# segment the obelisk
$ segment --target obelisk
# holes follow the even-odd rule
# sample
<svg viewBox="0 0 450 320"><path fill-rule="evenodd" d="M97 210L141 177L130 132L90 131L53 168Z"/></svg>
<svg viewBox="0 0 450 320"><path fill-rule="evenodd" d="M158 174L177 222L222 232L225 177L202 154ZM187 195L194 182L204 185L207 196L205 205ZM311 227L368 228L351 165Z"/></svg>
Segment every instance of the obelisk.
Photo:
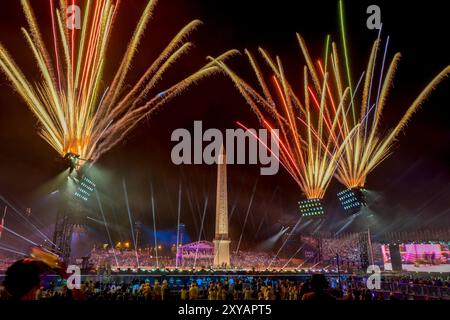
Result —
<svg viewBox="0 0 450 320"><path fill-rule="evenodd" d="M228 233L228 214L227 191L226 153L222 144L217 165L217 179L216 202L216 220L214 246L214 267L230 267L230 241Z"/></svg>

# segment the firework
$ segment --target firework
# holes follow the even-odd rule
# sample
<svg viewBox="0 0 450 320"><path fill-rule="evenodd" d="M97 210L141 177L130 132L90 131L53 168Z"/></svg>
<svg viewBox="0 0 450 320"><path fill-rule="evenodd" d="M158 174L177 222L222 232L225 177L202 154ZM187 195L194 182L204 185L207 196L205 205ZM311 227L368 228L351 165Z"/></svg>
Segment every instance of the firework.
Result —
<svg viewBox="0 0 450 320"><path fill-rule="evenodd" d="M305 63L303 79L303 100L295 92L287 80L280 58L272 59L264 49L259 49L260 53L272 72L272 86L268 85L261 69L251 54L246 50L246 54L256 75L261 92L253 88L222 62L216 62L233 81L236 87L265 127L272 130L271 120L280 130L280 161L303 191L308 199L321 199L333 175L349 189L364 187L368 175L384 160L389 156L396 138L433 90L450 72L449 65L430 81L409 107L399 122L385 134L380 133L380 121L400 58L400 53L395 54L385 73L386 60L389 37L385 47L378 84L374 78L378 53L381 41L379 37L374 43L366 69L362 74L356 86L353 88L352 73L346 38L342 2L340 2L340 24L343 43L344 66L341 66L337 46L328 35L326 40L324 59L313 59L303 38L297 33L297 37Z"/></svg>
<svg viewBox="0 0 450 320"><path fill-rule="evenodd" d="M69 22L66 13L69 5L74 5L75 1L61 0L57 9L53 0L48 1L51 18L52 36L53 44L51 50L46 47L32 8L27 0L20 1L28 24L28 29L22 27L22 31L40 72L40 78L36 81L26 76L17 65L2 44L0 44L0 68L40 122L40 135L62 156L74 154L83 159L95 161L105 152L121 141L132 128L151 113L197 81L214 73L218 69L210 62L191 75L167 88L160 88L159 84L166 73L179 59L187 54L193 45L185 39L202 23L198 19L188 24L175 36L134 85L128 86L125 81L147 25L153 14L157 1L149 1L144 10L119 66L110 82L103 78L108 59L108 48L110 44L112 31L120 5L120 0L85 0L81 30L67 28ZM233 54L232 50L217 58L222 60Z"/></svg>
<svg viewBox="0 0 450 320"><path fill-rule="evenodd" d="M362 91L359 99L351 99L351 117L343 117L340 126L344 136L350 136L349 143L345 145L343 154L336 173L337 179L349 189L356 188L361 188L365 186L367 176L384 160L390 155L397 136L407 124L413 114L417 111L433 90L450 72L450 65L445 68L429 82L409 107L401 120L384 135L380 130L381 118L400 58L400 53L396 53L392 59L385 74L384 72L389 41L389 36L385 44L378 84L375 79L378 52L381 44L380 38L374 43L365 72L365 78ZM335 44L333 44L333 51L329 54L333 65L333 73L337 90L330 90L329 99L339 101L343 96L341 86L346 82L351 89L351 67L347 50L342 1L340 3L341 34L342 38L345 66L347 74L347 80L342 80L339 68L339 59ZM357 124L358 128L353 132L351 131Z"/></svg>
<svg viewBox="0 0 450 320"><path fill-rule="evenodd" d="M280 149L280 162L304 193L307 199L322 199L334 173L346 143L351 137L351 132L357 129L358 125L350 131L348 136L339 135L340 129L339 125L344 117L346 102L350 101L349 88L345 89L339 102L335 107L334 115L328 112L326 96L328 84L329 71L325 69L324 78L320 80L312 68L304 67L302 99L296 93L288 81L281 61L278 57L274 59L263 49L258 50L272 74L270 85L256 60L248 50L245 51L262 92L260 93L241 78L224 63L216 60L216 64L231 78L236 87L257 116L261 124L275 135L274 128L278 128L280 133L276 136ZM302 38L298 37L300 47L304 46ZM307 65L311 63L307 54Z"/></svg>

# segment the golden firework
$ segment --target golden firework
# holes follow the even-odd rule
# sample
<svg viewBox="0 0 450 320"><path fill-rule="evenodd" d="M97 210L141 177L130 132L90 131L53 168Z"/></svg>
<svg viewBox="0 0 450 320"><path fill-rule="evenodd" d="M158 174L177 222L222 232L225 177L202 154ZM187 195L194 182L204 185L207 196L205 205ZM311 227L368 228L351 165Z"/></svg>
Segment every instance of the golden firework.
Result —
<svg viewBox="0 0 450 320"><path fill-rule="evenodd" d="M255 113L263 126L271 130L275 127L266 120L271 119L280 131L280 161L303 191L308 199L321 199L333 175L348 188L364 187L367 177L382 161L388 157L397 136L434 89L450 72L450 66L446 67L426 86L409 107L399 122L386 135L380 132L380 120L400 57L399 53L395 54L385 74L381 71L378 94L375 100L372 96L376 58L380 43L380 39L374 42L366 70L362 74L357 86L353 89L349 71L345 80L342 75L337 45L327 37L324 63L319 59L313 60L303 38L297 33L297 38L305 62L303 78L303 88L302 99L287 80L280 58L272 59L264 49L258 50L273 74L272 87L268 84L261 69L249 51L245 51L258 81L260 92L252 87L221 61L215 61L232 80L236 87ZM346 69L350 70L346 49L344 50ZM383 71L385 62L383 58Z"/></svg>
<svg viewBox="0 0 450 320"><path fill-rule="evenodd" d="M36 81L26 76L16 64L16 62L0 42L0 68L40 122L40 135L62 156L74 153L81 158L95 161L105 152L121 141L132 128L152 112L197 81L210 75L219 70L211 63L207 64L194 73L169 87L161 88L160 82L172 66L192 48L192 43L185 40L202 22L194 20L181 29L152 63L135 84L128 86L125 81L147 25L153 14L157 0L148 1L119 66L110 82L104 80L104 71L108 66L108 50L111 40L111 34L120 6L120 0L85 0L81 29L69 28L67 19L76 19L75 14L69 18L66 14L69 5L66 0L59 1L59 9L55 8L53 0L49 1L52 24L53 56L45 44L32 8L27 0L20 0L29 26L21 29L34 57L40 73L40 78ZM229 51L217 58L220 60L225 59L235 52Z"/></svg>
<svg viewBox="0 0 450 320"><path fill-rule="evenodd" d="M339 124L344 116L346 101L349 101L349 88L345 89L333 115L328 112L326 95L329 78L329 72L325 69L325 77L320 81L314 69L306 67L311 63L307 54L307 64L303 69L303 87L299 96L288 81L280 58L273 59L265 50L260 48L259 53L268 66L272 74L271 80L272 84L269 84L262 70L249 50L244 51L256 76L261 92L252 87L228 67L224 62L212 59L230 78L257 116L263 126L274 133L275 128L279 129L280 134L276 136L279 146L280 154L279 161L298 185L308 199L322 199L336 169L338 163L346 144L351 138L351 132L358 128L351 129L348 136L339 135ZM303 46L303 39L299 36L299 45Z"/></svg>

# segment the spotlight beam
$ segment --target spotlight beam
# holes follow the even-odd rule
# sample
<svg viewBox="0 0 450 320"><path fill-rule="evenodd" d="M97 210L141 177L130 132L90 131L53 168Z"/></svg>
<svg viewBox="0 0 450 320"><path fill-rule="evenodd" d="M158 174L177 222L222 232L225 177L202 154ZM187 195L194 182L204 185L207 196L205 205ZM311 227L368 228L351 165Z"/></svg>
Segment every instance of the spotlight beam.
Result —
<svg viewBox="0 0 450 320"><path fill-rule="evenodd" d="M302 220L303 216L300 216L300 217L293 228L292 231L286 238L282 245L279 249L276 254L271 261L268 266L267 269L269 269L275 260L278 256L281 251L284 247L291 236L295 231Z"/></svg>
<svg viewBox="0 0 450 320"><path fill-rule="evenodd" d="M207 196L205 201L202 218L201 223L201 224L198 241L200 241L204 225L204 222L206 214L208 203L208 196ZM199 248L197 245L196 252L194 260L194 264L193 266L195 270L198 254Z"/></svg>
<svg viewBox="0 0 450 320"><path fill-rule="evenodd" d="M31 244L35 246L40 246L37 243L23 236L16 232L5 226L3 226L3 230L5 230L14 235Z"/></svg>
<svg viewBox="0 0 450 320"><path fill-rule="evenodd" d="M297 250L284 265L281 269L285 269L296 255L302 250L305 245L304 242ZM323 224L325 220L323 220L319 225L313 232L312 235L313 235L318 232L318 231L321 227Z"/></svg>
<svg viewBox="0 0 450 320"><path fill-rule="evenodd" d="M236 251L236 254L238 254L239 250L243 235L250 211L256 191L258 180L257 180L254 185L252 193L249 204L247 210L245 218L242 229L238 243Z"/></svg>
<svg viewBox="0 0 450 320"><path fill-rule="evenodd" d="M153 185L151 182L150 186L151 192L151 200L152 216L154 236L155 253L156 259L157 267L159 270L159 261L158 248L157 241L156 224L156 220L155 203L154 196Z"/></svg>
<svg viewBox="0 0 450 320"><path fill-rule="evenodd" d="M0 200L1 200L18 215L26 222L47 242L47 241L54 245L54 243L35 225L22 213L18 210L8 201L2 196L0 194Z"/></svg>
<svg viewBox="0 0 450 320"><path fill-rule="evenodd" d="M102 214L103 222L104 225L106 230L109 242L113 251L113 253L115 260L117 268L119 268L119 265L118 260L116 255L115 250L114 244L111 237L108 225L104 212L103 207L101 202L100 197L97 190L95 190L96 196L101 214Z"/></svg>
<svg viewBox="0 0 450 320"><path fill-rule="evenodd" d="M123 180L123 187L124 191L125 199L127 210L130 226L132 238L135 250L135 254L136 258L137 266L139 269L139 259L137 251L137 245L135 236L134 232L132 219L131 212L129 204L127 189L125 180Z"/></svg>
<svg viewBox="0 0 450 320"><path fill-rule="evenodd" d="M25 254L25 253L14 250L1 246L0 245L0 250L1 250L17 254L24 256L27 256L27 254Z"/></svg>
<svg viewBox="0 0 450 320"><path fill-rule="evenodd" d="M176 268L178 268L178 262L179 250L180 250L179 246L180 240L180 225L181 209L181 205L182 187L181 182L179 183L178 200L177 220L177 228L176 247Z"/></svg>

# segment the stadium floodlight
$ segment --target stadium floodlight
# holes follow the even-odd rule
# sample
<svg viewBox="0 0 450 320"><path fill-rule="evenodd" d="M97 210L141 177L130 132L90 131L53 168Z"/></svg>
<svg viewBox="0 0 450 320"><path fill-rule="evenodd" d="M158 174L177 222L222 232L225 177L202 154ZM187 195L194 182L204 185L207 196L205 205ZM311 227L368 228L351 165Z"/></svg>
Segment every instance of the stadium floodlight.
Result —
<svg viewBox="0 0 450 320"><path fill-rule="evenodd" d="M324 216L325 212L321 199L308 199L301 201L298 203L300 212L304 217L320 217Z"/></svg>
<svg viewBox="0 0 450 320"><path fill-rule="evenodd" d="M78 183L77 189L74 193L75 197L82 200L87 201L89 200L92 195L93 192L95 191L96 185L93 181L86 176L84 176Z"/></svg>
<svg viewBox="0 0 450 320"><path fill-rule="evenodd" d="M367 206L366 198L364 194L365 190L361 188L353 188L351 189L347 189L340 192L337 195L342 207L346 212L350 214L354 214L359 212L363 206Z"/></svg>

